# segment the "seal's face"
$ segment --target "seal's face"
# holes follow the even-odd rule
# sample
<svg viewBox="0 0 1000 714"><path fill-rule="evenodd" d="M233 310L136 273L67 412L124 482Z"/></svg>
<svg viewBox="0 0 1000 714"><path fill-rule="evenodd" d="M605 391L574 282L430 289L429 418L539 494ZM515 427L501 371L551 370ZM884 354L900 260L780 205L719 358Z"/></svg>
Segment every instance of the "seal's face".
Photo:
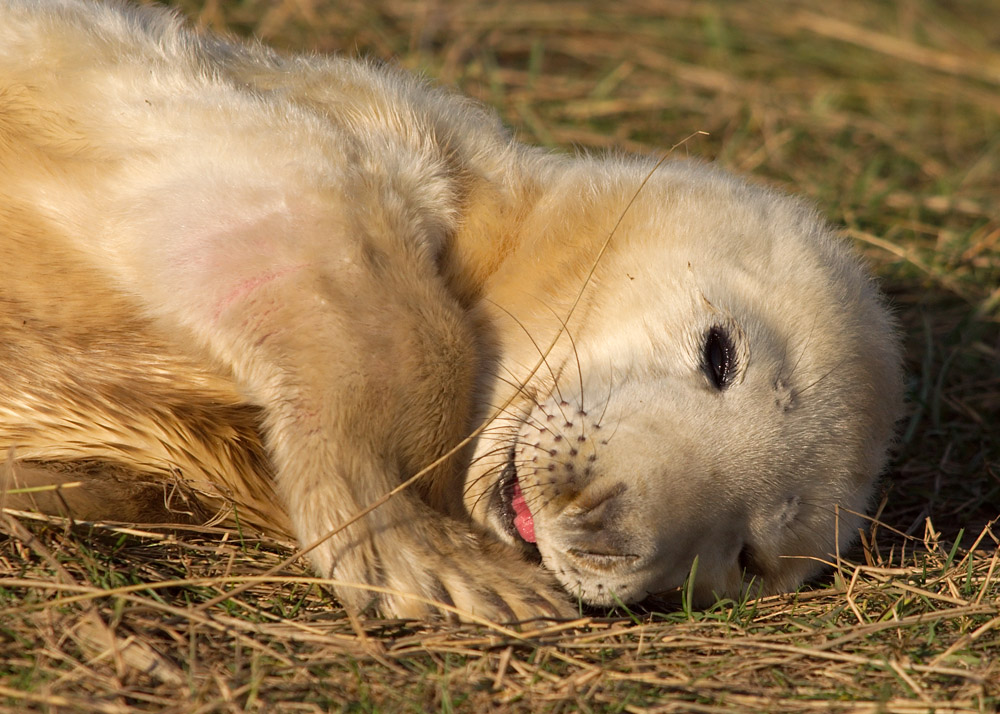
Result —
<svg viewBox="0 0 1000 714"><path fill-rule="evenodd" d="M610 241L569 320L565 319L590 266L568 270L563 256L549 256L557 270L514 291L498 277L496 317L501 346L499 374L514 375L523 388L512 392L502 379L491 400L496 407L508 403L482 433L467 486L466 503L475 518L509 542L534 550L570 593L591 604L638 601L650 594L676 592L695 567L694 592L698 604L751 589L762 594L795 588L854 538L882 463L899 402L896 346L880 300L854 259L821 222L795 202L702 168L682 165L667 169L645 188ZM600 223L586 212L574 226L578 232ZM584 202L598 210L601 196ZM623 205L619 195L606 203Z"/></svg>

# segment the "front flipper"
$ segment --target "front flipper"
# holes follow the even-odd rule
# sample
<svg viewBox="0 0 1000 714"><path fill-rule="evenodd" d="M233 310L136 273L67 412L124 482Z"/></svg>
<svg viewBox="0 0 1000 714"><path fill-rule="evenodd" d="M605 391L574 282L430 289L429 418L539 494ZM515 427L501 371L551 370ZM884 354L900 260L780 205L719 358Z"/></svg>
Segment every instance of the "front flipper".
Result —
<svg viewBox="0 0 1000 714"><path fill-rule="evenodd" d="M337 219L305 221L310 212L266 212L260 221L238 221L225 232L175 242L146 266L158 288L147 293L161 318L193 333L232 373L251 399L263 408L266 443L275 465L276 485L301 544L323 541L309 553L319 572L349 583L390 589L388 593L347 585L336 589L347 605L361 609L375 599L382 614L421 618L437 610L430 602L440 602L479 617L503 621L570 614L552 579L536 566L517 561L514 551L474 534L468 525L445 515L460 508L466 450L458 447L471 430L481 339L463 307L446 291L426 242L406 234L418 229L399 219L384 233L349 219L355 212L343 205ZM406 479L454 449L456 453L417 482L349 526L342 526Z"/></svg>

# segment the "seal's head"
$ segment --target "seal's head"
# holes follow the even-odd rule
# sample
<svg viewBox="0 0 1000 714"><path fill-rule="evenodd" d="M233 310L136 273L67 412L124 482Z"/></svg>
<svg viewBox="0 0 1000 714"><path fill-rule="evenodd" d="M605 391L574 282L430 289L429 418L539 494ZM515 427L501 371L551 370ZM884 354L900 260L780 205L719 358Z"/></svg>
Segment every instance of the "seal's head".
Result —
<svg viewBox="0 0 1000 714"><path fill-rule="evenodd" d="M798 201L700 165L678 162L659 167L639 190L651 166L593 160L570 169L550 187L526 221L519 250L492 278L485 304L497 329L499 352L492 406L501 407L480 437L466 489L466 504L474 518L508 541L536 551L570 593L593 605L632 602L681 587L697 558L694 592L697 603L742 593L752 581L756 594L794 589L854 538L883 464L901 403L899 344L892 321L873 282L849 248L813 212Z"/></svg>

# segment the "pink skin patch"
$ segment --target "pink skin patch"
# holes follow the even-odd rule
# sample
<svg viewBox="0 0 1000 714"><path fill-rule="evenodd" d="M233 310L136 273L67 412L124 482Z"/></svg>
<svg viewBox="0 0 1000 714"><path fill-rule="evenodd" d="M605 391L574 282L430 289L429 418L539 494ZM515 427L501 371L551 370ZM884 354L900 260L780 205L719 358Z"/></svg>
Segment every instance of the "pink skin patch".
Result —
<svg viewBox="0 0 1000 714"><path fill-rule="evenodd" d="M308 266L308 264L298 264L256 275L239 283L216 304L213 317L218 320L224 311L235 302L244 298L259 288L277 279L289 274L297 272Z"/></svg>
<svg viewBox="0 0 1000 714"><path fill-rule="evenodd" d="M514 521L514 525L521 537L526 541L530 543L536 543L533 518L524 498L519 482L515 481L513 489L512 506L515 513Z"/></svg>

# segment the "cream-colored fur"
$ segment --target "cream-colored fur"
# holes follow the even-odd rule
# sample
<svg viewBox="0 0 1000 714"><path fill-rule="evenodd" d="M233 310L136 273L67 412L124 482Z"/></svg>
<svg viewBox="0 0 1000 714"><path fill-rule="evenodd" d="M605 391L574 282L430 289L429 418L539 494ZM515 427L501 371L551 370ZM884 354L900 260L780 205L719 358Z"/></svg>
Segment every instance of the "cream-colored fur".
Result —
<svg viewBox="0 0 1000 714"><path fill-rule="evenodd" d="M679 587L697 555L697 598L738 594L752 578L765 592L794 587L853 537L881 467L901 398L897 339L877 291L849 251L807 207L707 166L641 159L566 158L516 144L484 108L397 71L347 59L287 57L188 31L164 11L73 0L0 0L0 451L15 459L6 479L16 485L77 481L83 486L33 498L45 510L69 509L75 516L202 520L218 509L269 530L291 530L304 545L331 535L310 553L319 573L397 591L386 595L346 584L337 590L346 604L403 616L426 616L435 600L499 621L565 613L569 595L600 605ZM425 477L346 528L340 526L409 477L445 456ZM523 560L535 550L523 538L536 539L541 567ZM460 444L482 424L474 444Z"/></svg>

